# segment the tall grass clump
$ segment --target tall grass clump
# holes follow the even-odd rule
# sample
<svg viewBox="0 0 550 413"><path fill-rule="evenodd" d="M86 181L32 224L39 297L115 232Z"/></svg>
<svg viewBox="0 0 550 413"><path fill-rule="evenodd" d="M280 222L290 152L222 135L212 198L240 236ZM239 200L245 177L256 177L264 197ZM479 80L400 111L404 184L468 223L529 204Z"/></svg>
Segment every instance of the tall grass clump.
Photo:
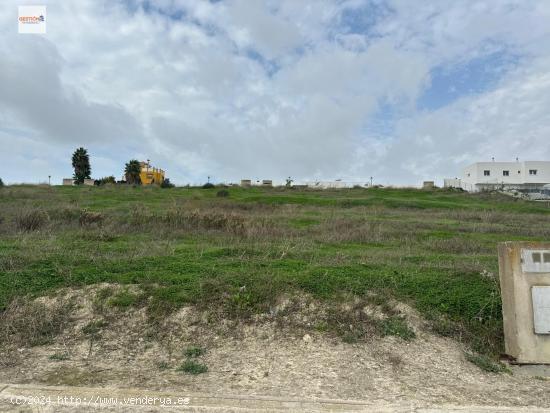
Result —
<svg viewBox="0 0 550 413"><path fill-rule="evenodd" d="M34 231L38 230L46 225L49 220L49 216L45 210L38 208L34 208L32 209L25 209L19 212L15 217L15 223L18 230L28 232Z"/></svg>
<svg viewBox="0 0 550 413"><path fill-rule="evenodd" d="M18 297L11 301L7 308L0 313L0 346L33 346L47 344L63 331L69 321L69 316L72 305L70 302L61 301L50 305L40 302L27 299L22 297Z"/></svg>

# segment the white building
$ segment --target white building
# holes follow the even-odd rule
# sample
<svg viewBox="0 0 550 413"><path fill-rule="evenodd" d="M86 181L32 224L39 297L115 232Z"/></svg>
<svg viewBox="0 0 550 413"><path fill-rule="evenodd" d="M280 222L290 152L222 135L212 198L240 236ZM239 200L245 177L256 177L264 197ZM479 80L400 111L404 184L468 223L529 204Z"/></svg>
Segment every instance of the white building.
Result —
<svg viewBox="0 0 550 413"><path fill-rule="evenodd" d="M502 189L535 190L540 190L546 184L550 184L550 161L527 161L521 162L518 161L514 162L478 162L466 167L462 178L459 182L461 188L470 191L476 191ZM454 181L452 186L456 185L456 179Z"/></svg>

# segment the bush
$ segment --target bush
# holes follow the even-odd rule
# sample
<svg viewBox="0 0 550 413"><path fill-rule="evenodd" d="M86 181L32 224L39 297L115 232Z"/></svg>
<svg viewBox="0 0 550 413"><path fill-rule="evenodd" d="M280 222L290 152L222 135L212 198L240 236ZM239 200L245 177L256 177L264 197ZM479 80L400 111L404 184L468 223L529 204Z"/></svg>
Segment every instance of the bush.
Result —
<svg viewBox="0 0 550 413"><path fill-rule="evenodd" d="M197 362L193 360L188 359L176 370L181 371L189 374L196 375L207 372L208 370L207 366L203 364Z"/></svg>
<svg viewBox="0 0 550 413"><path fill-rule="evenodd" d="M116 178L113 176L107 176L95 181L94 184L100 186L108 184L116 184Z"/></svg>
<svg viewBox="0 0 550 413"><path fill-rule="evenodd" d="M207 183L206 183L201 187L204 189L210 189L215 187L214 184L213 184L209 182Z"/></svg>
<svg viewBox="0 0 550 413"><path fill-rule="evenodd" d="M465 358L469 361L474 364L481 369L487 372L494 373L500 373L504 372L506 373L510 372L508 368L503 364L497 361L495 361L489 357L485 355L472 353L465 353Z"/></svg>
<svg viewBox="0 0 550 413"><path fill-rule="evenodd" d="M85 226L93 224L100 224L104 221L104 216L100 213L87 211L86 209L83 209L80 214L79 219L79 223L81 226Z"/></svg>
<svg viewBox="0 0 550 413"><path fill-rule="evenodd" d="M175 187L175 185L171 183L169 179L167 178L165 179L164 179L160 186L162 187L160 188L171 188Z"/></svg>
<svg viewBox="0 0 550 413"><path fill-rule="evenodd" d="M48 222L49 218L48 214L44 210L40 209L28 209L20 212L15 218L15 222L18 229L22 231L28 231L28 232L37 230L44 226Z"/></svg>
<svg viewBox="0 0 550 413"><path fill-rule="evenodd" d="M396 336L401 338L404 340L409 341L417 337L413 330L409 327L404 318L397 316L393 316L383 321L381 327L383 337L384 336Z"/></svg>
<svg viewBox="0 0 550 413"><path fill-rule="evenodd" d="M195 358L204 355L206 351L204 348L197 346L191 346L187 348L186 348L184 352L184 355L189 358Z"/></svg>
<svg viewBox="0 0 550 413"><path fill-rule="evenodd" d="M224 189L223 189L219 191L218 191L216 195L218 197L228 197L229 195L229 191L228 191Z"/></svg>
<svg viewBox="0 0 550 413"><path fill-rule="evenodd" d="M31 346L41 345L49 343L59 334L62 332L67 325L72 314L73 304L68 301L60 301L48 306L41 302L36 301L32 301L27 298L18 297L11 302L4 311L0 312L0 345Z"/></svg>

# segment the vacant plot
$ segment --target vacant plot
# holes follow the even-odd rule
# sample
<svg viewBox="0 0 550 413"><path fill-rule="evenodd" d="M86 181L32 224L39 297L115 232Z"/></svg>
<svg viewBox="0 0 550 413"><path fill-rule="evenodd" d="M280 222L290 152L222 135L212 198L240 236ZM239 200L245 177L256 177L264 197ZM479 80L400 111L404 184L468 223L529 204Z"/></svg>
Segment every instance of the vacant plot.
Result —
<svg viewBox="0 0 550 413"><path fill-rule="evenodd" d="M98 313L102 308L145 309L150 326L158 325L181 307L192 305L198 310L208 310L211 321L226 319L246 321L275 310L282 297L306 295L328 307L310 328L340 337L346 343L354 343L375 335L391 335L414 341L414 333L390 303L394 300L411 305L428 321L434 332L460 340L476 352L493 356L503 350L496 244L506 240L547 240L550 236L550 207L498 195L395 189L364 189L321 191L282 189L228 189L228 195L216 196L220 188L206 189L187 188L77 187L47 187L13 186L0 189L0 323L11 326L0 339L1 346L25 339L29 324L21 321L24 317L38 324L27 345L44 342L67 322L64 317L39 317L45 310L25 298L50 294L61 288L106 283L123 286L115 291L108 288L98 291L95 302ZM59 312L70 313L70 302L59 304ZM377 309L378 315L359 310L366 306ZM92 336L101 326L91 326L88 333Z"/></svg>

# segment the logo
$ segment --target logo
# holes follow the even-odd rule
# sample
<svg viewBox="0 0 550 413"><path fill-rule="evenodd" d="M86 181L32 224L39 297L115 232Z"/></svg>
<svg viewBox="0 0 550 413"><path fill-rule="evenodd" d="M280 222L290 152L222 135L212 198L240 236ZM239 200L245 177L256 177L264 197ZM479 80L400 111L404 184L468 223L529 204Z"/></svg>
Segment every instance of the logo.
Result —
<svg viewBox="0 0 550 413"><path fill-rule="evenodd" d="M18 32L21 33L42 34L46 34L46 6L18 6Z"/></svg>

